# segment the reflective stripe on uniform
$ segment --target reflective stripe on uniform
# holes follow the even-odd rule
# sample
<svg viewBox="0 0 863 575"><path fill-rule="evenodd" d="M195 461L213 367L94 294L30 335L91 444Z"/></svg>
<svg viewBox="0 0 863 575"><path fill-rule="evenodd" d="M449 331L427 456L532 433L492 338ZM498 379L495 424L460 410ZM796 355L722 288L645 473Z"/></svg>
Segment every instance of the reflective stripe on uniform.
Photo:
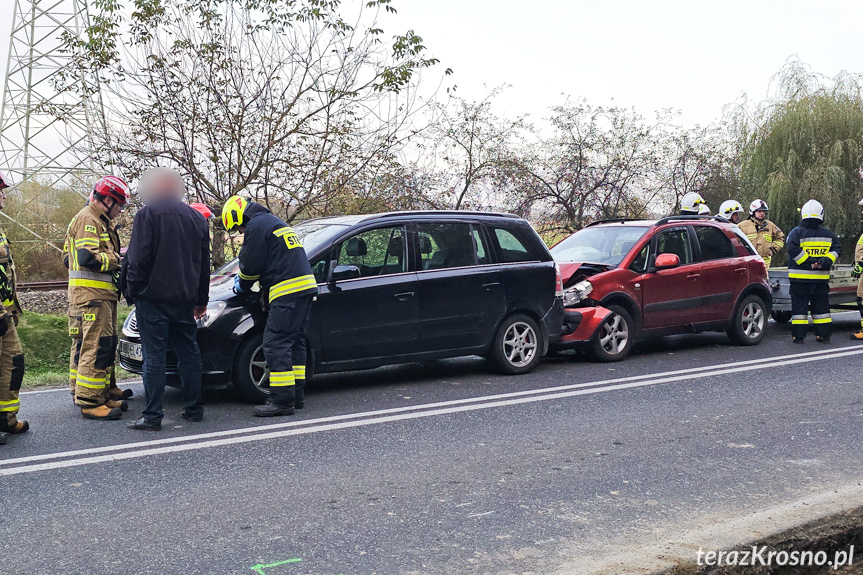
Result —
<svg viewBox="0 0 863 575"><path fill-rule="evenodd" d="M802 251L799 255L794 258L795 263L799 264L798 265L803 263L809 256L807 252L806 251Z"/></svg>
<svg viewBox="0 0 863 575"><path fill-rule="evenodd" d="M279 297L311 289L317 287L317 281L313 275L306 275L277 283L269 289L269 301L272 301Z"/></svg>
<svg viewBox="0 0 863 575"><path fill-rule="evenodd" d="M6 412L17 411L20 405L20 401L16 399L17 400L0 401L0 412Z"/></svg>
<svg viewBox="0 0 863 575"><path fill-rule="evenodd" d="M840 255L837 252L831 251L826 254L826 255L834 264Z"/></svg>
<svg viewBox="0 0 863 575"><path fill-rule="evenodd" d="M239 274L240 279L249 281L258 280L260 277L260 275L247 275L240 271Z"/></svg>
<svg viewBox="0 0 863 575"><path fill-rule="evenodd" d="M294 366L293 374L295 379L305 379L306 377L306 367L304 366Z"/></svg>
<svg viewBox="0 0 863 575"><path fill-rule="evenodd" d="M70 376L70 380L75 380L77 376L77 370L73 369L70 369L69 376Z"/></svg>
<svg viewBox="0 0 863 575"><path fill-rule="evenodd" d="M777 241L773 242L774 244L777 248L781 248L784 247L785 243L784 241L780 240L775 240Z"/></svg>
<svg viewBox="0 0 863 575"><path fill-rule="evenodd" d="M99 240L90 238L84 238L80 239L76 239L74 244L76 248L80 248L88 246L95 247L99 247Z"/></svg>
<svg viewBox="0 0 863 575"><path fill-rule="evenodd" d="M813 314L813 324L825 324L832 323L832 318L830 314Z"/></svg>
<svg viewBox="0 0 863 575"><path fill-rule="evenodd" d="M270 387L283 387L295 385L294 371L289 371L285 372L270 372Z"/></svg>
<svg viewBox="0 0 863 575"><path fill-rule="evenodd" d="M808 316L804 315L796 315L792 316L792 325L808 324Z"/></svg>
<svg viewBox="0 0 863 575"><path fill-rule="evenodd" d="M108 270L109 266L109 260L107 254L103 253L99 253L100 257L102 261L101 270L103 272Z"/></svg>
<svg viewBox="0 0 863 575"><path fill-rule="evenodd" d="M113 281L113 277L109 274L104 274L100 273L76 270L69 272L69 286L97 288L115 290L117 289Z"/></svg>
<svg viewBox="0 0 863 575"><path fill-rule="evenodd" d="M93 389L99 389L104 388L107 384L107 377L101 378L91 378L78 374L76 378L76 385L77 385Z"/></svg>
<svg viewBox="0 0 863 575"><path fill-rule="evenodd" d="M823 280L829 280L830 276L829 271L821 270L808 270L796 269L794 270L789 270L788 278L793 279Z"/></svg>

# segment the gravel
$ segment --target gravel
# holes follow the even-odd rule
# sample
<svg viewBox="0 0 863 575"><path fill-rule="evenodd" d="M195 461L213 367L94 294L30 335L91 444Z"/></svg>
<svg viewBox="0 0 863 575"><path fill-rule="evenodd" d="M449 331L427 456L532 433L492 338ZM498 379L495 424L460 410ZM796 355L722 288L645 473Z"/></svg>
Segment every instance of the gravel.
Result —
<svg viewBox="0 0 863 575"><path fill-rule="evenodd" d="M68 295L66 290L55 290L53 291L19 291L18 298L21 305L25 311L34 313L58 315L66 315L68 308Z"/></svg>

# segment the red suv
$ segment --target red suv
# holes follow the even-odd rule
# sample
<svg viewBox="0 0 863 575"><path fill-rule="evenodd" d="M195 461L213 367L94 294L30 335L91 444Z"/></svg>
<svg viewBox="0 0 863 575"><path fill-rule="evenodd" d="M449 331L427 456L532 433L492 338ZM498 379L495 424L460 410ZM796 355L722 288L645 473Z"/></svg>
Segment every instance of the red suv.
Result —
<svg viewBox="0 0 863 575"><path fill-rule="evenodd" d="M552 247L551 252L560 267L564 286L565 324L562 338L554 345L555 349L587 349L602 361L617 361L627 357L636 339L654 336L707 331L726 331L734 343L753 346L762 340L772 302L765 264L740 229L721 217L679 216L653 221L640 220L595 222Z"/></svg>

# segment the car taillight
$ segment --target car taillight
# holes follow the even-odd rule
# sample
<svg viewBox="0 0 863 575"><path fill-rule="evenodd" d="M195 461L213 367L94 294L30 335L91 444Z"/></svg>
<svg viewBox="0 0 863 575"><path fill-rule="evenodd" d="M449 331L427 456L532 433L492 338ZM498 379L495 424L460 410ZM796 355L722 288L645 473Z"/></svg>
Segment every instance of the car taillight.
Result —
<svg viewBox="0 0 863 575"><path fill-rule="evenodd" d="M564 293L563 281L561 271L559 264L555 263L556 279L556 288L555 297L563 297Z"/></svg>

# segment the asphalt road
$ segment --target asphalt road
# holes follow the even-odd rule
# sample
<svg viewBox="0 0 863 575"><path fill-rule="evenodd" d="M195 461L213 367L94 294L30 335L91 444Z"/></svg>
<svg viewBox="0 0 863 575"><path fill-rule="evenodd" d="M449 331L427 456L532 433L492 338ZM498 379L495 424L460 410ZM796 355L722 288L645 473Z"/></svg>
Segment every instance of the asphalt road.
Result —
<svg viewBox="0 0 863 575"><path fill-rule="evenodd" d="M207 393L206 421L193 425L179 418L180 393L168 392L162 433L134 432L124 426L142 409L140 396L121 422L95 422L82 419L65 390L23 394L21 417L30 420L34 431L0 447L0 573L55 574L246 574L287 575L553 573L590 572L609 559L635 554L678 534L859 485L863 436L863 347L846 339L860 319L841 313L832 345L791 345L788 326L770 324L768 337L754 348L735 347L721 334L675 337L644 344L625 363L599 364L582 357L548 358L533 374L517 377L493 376L482 359L455 360L320 377L307 396L307 408L295 417L261 421L230 392Z"/></svg>

